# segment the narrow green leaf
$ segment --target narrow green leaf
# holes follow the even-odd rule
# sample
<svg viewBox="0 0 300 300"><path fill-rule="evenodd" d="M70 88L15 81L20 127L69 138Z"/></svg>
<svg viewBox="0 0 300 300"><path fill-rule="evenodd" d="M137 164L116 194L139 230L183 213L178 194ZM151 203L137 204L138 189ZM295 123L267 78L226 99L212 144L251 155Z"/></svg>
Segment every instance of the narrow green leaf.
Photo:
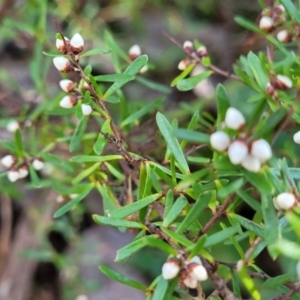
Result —
<svg viewBox="0 0 300 300"><path fill-rule="evenodd" d="M240 189L236 191L237 195L243 199L251 208L258 212L259 211L261 210L261 207L258 201L251 197L246 191Z"/></svg>
<svg viewBox="0 0 300 300"><path fill-rule="evenodd" d="M107 54L111 52L111 49L107 47L97 47L99 48L95 48L87 51L81 54L80 57L81 58L89 56L92 56L102 54Z"/></svg>
<svg viewBox="0 0 300 300"><path fill-rule="evenodd" d="M221 124L225 119L226 112L227 110L230 106L230 102L224 86L220 84L219 83L216 89L217 107L218 112L217 116L217 123L219 127Z"/></svg>
<svg viewBox="0 0 300 300"><path fill-rule="evenodd" d="M246 289L247 289L251 296L254 300L261 300L261 296L258 290L255 285L254 281L249 275L246 268L244 266L238 273L239 276Z"/></svg>
<svg viewBox="0 0 300 300"><path fill-rule="evenodd" d="M269 289L274 289L279 286L285 284L285 283L293 281L296 278L294 278L289 274L284 274L273 278L268 279L263 283L263 287Z"/></svg>
<svg viewBox="0 0 300 300"><path fill-rule="evenodd" d="M151 236L146 236L134 241L127 245L117 251L117 255L115 261L121 261L129 257L141 249L147 246L151 246L159 249L166 253L175 255L176 254L176 250L166 243L158 238L159 237Z"/></svg>
<svg viewBox="0 0 300 300"><path fill-rule="evenodd" d="M81 181L88 176L89 176L97 170L99 170L99 163L96 163L91 166L85 169L81 172L73 179L71 183L74 185L78 184Z"/></svg>
<svg viewBox="0 0 300 300"><path fill-rule="evenodd" d="M29 172L32 183L37 187L40 186L40 180L35 169L34 169L32 165L30 165L29 168Z"/></svg>
<svg viewBox="0 0 300 300"><path fill-rule="evenodd" d="M125 127L125 126L137 121L142 117L151 111L159 106L163 102L163 98L159 98L154 101L155 102L149 103L150 104L144 106L139 110L130 115L124 120L122 122L120 126L121 126L121 128Z"/></svg>
<svg viewBox="0 0 300 300"><path fill-rule="evenodd" d="M96 81L92 75L93 74L89 74L89 76L88 76L90 81L94 88L96 92L99 97L102 97L102 91L101 91L99 86ZM93 101L92 103L94 103Z"/></svg>
<svg viewBox="0 0 300 300"><path fill-rule="evenodd" d="M173 205L174 201L174 195L172 190L170 188L170 191L169 189L165 198L165 202L164 215L164 219L166 216L169 212Z"/></svg>
<svg viewBox="0 0 300 300"><path fill-rule="evenodd" d="M186 247L190 247L194 244L189 240L183 235L177 233L172 230L168 229L169 228L163 227L161 225L161 230L169 236L173 241Z"/></svg>
<svg viewBox="0 0 300 300"><path fill-rule="evenodd" d="M180 73L177 77L175 77L171 83L171 87L174 87L177 83L181 81L190 74L190 73L193 69L195 66L194 62L193 64L188 65L187 68Z"/></svg>
<svg viewBox="0 0 300 300"><path fill-rule="evenodd" d="M253 23L250 21L242 17L238 16L234 17L235 22L239 24L241 26L245 28L250 30L251 32L264 33L262 30Z"/></svg>
<svg viewBox="0 0 300 300"><path fill-rule="evenodd" d="M152 203L158 199L162 196L162 193L156 193L145 198L132 203L120 208L116 210L111 213L111 217L118 218L124 218L136 212Z"/></svg>
<svg viewBox="0 0 300 300"><path fill-rule="evenodd" d="M158 283L156 287L153 295L151 300L166 300L165 295L167 291L168 287L169 281L164 279L161 275L158 282Z"/></svg>
<svg viewBox="0 0 300 300"><path fill-rule="evenodd" d="M274 244L272 244L269 248L272 252L283 255L290 258L297 260L300 260L300 247L299 243L297 243L281 238L279 241Z"/></svg>
<svg viewBox="0 0 300 300"><path fill-rule="evenodd" d="M190 251L189 258L195 257L193 256L199 255L200 250L202 250L205 244L207 239L207 235L205 234L204 234L195 242L192 245L186 249L188 253Z"/></svg>
<svg viewBox="0 0 300 300"><path fill-rule="evenodd" d="M73 171L73 166L69 163L58 157L50 153L44 152L43 151L40 155L43 159L43 160L59 167L66 170L66 171L71 172Z"/></svg>
<svg viewBox="0 0 300 300"><path fill-rule="evenodd" d="M24 153L23 155L23 143L21 134L20 129L17 129L14 134L15 142L17 150L18 155L19 157L23 157Z"/></svg>
<svg viewBox="0 0 300 300"><path fill-rule="evenodd" d="M94 76L94 78L96 81L103 82L109 82L126 81L130 81L135 79L135 76L133 75L125 74L121 74L115 73L117 74L110 74Z"/></svg>
<svg viewBox="0 0 300 300"><path fill-rule="evenodd" d="M68 202L68 203L64 205L57 210L54 215L54 218L57 218L63 215L73 208L76 205L89 194L94 187L94 185L90 184L88 185L87 185L86 189L76 197Z"/></svg>
<svg viewBox="0 0 300 300"><path fill-rule="evenodd" d="M233 235L239 230L238 226L233 226L235 227L229 227L207 237L204 247L206 248L220 243L226 240Z"/></svg>
<svg viewBox="0 0 300 300"><path fill-rule="evenodd" d="M259 58L252 52L250 52L247 57L252 71L257 82L261 90L265 91L268 81L268 79L263 69Z"/></svg>
<svg viewBox="0 0 300 300"><path fill-rule="evenodd" d="M123 159L124 158L120 155L114 155L98 156L80 155L79 156L75 156L71 158L70 157L70 162L102 162L106 161L115 160Z"/></svg>
<svg viewBox="0 0 300 300"><path fill-rule="evenodd" d="M166 119L164 115L159 112L158 112L156 116L156 118L157 124L167 144L178 163L179 165L180 170L185 174L189 174L190 173L188 164L187 163L185 157L175 136L174 135L173 130L167 119Z"/></svg>
<svg viewBox="0 0 300 300"><path fill-rule="evenodd" d="M99 133L98 137L93 147L94 151L97 155L101 155L101 154L103 151L107 143L107 141L105 137L100 133Z"/></svg>
<svg viewBox="0 0 300 300"><path fill-rule="evenodd" d="M94 214L92 217L95 222L99 224L113 227L117 227L134 228L139 228L145 230L146 230L146 226L140 223L131 221L124 220L116 218L102 216Z"/></svg>
<svg viewBox="0 0 300 300"><path fill-rule="evenodd" d="M185 197L181 196L182 197L177 198L171 209L170 209L163 222L162 226L167 227L173 223L182 211L186 205L187 203L187 201Z"/></svg>
<svg viewBox="0 0 300 300"><path fill-rule="evenodd" d="M208 144L210 140L210 135L206 134L200 132L187 129L183 129L179 128L178 129L174 129L173 132L176 137L183 140L192 142Z"/></svg>
<svg viewBox="0 0 300 300"><path fill-rule="evenodd" d="M270 194L272 192L273 188L271 184L268 180L264 174L260 173L255 173L244 170L241 171L245 174L245 175L248 181L257 189L262 193L266 194Z"/></svg>
<svg viewBox="0 0 300 300"><path fill-rule="evenodd" d="M176 86L177 86L178 90L183 91L187 91L193 89L196 85L210 76L213 72L211 71L204 71L204 72L198 75L185 79L181 80L183 81L178 82Z"/></svg>
<svg viewBox="0 0 300 300"><path fill-rule="evenodd" d="M136 75L146 64L148 60L148 56L146 55L141 55L132 62L127 68L124 72L124 74L131 75ZM114 83L106 92L104 96L104 97L108 97L109 96L115 92L128 82L128 80L120 81Z"/></svg>
<svg viewBox="0 0 300 300"><path fill-rule="evenodd" d="M97 183L96 186L102 198L103 210L106 216L107 216L111 217L111 213L119 208L119 204L113 193L111 192L110 187L104 184Z"/></svg>
<svg viewBox="0 0 300 300"><path fill-rule="evenodd" d="M244 178L240 178L230 183L224 187L221 188L218 192L218 196L222 198L226 198L226 197L234 192L238 191L243 185L244 183Z"/></svg>
<svg viewBox="0 0 300 300"><path fill-rule="evenodd" d="M70 152L74 152L73 151L78 149L81 144L82 140L88 121L89 118L85 116L83 116L81 120L78 124L72 137L69 148Z"/></svg>
<svg viewBox="0 0 300 300"><path fill-rule="evenodd" d="M151 185L152 187L151 180L151 170L150 165L146 162L145 162L141 164L140 171L140 177L138 191L138 199L141 199L146 197L150 195L151 193Z"/></svg>
<svg viewBox="0 0 300 300"><path fill-rule="evenodd" d="M100 268L99 269L103 274L112 279L123 284L137 289L146 291L147 287L144 285L140 283L135 281L136 280L131 279L124 275L106 266L102 265L98 267Z"/></svg>
<svg viewBox="0 0 300 300"><path fill-rule="evenodd" d="M161 93L167 94L171 93L172 90L167 86L162 84L140 76L136 76L136 81L145 86L151 89Z"/></svg>
<svg viewBox="0 0 300 300"><path fill-rule="evenodd" d="M246 229L253 232L259 237L264 238L264 228L260 225L254 222L239 215L235 214L230 214L230 216L231 216L237 220L241 226L242 226Z"/></svg>
<svg viewBox="0 0 300 300"><path fill-rule="evenodd" d="M295 18L295 19L299 25L300 23L300 15L299 11L296 6L295 6L291 0L280 0L280 1L286 9L288 13L289 13L291 17Z"/></svg>
<svg viewBox="0 0 300 300"><path fill-rule="evenodd" d="M180 224L176 231L178 233L182 233L187 230L192 223L199 218L199 217L203 211L208 205L212 197L212 192L206 192L201 195L198 198L194 204L192 208L188 213L184 219Z"/></svg>

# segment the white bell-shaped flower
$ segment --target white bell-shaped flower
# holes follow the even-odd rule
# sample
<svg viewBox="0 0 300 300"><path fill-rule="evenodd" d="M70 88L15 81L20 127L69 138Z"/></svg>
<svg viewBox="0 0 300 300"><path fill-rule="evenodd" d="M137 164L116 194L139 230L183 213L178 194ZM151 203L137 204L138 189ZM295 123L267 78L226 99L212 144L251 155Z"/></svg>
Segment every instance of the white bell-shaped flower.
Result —
<svg viewBox="0 0 300 300"><path fill-rule="evenodd" d="M242 113L237 109L233 107L229 107L226 112L225 119L225 126L231 129L238 130L242 128L245 124L245 119Z"/></svg>
<svg viewBox="0 0 300 300"><path fill-rule="evenodd" d="M229 146L230 142L230 138L228 134L222 131L218 131L211 134L210 139L210 143L213 149L214 149L221 152L226 150Z"/></svg>
<svg viewBox="0 0 300 300"><path fill-rule="evenodd" d="M248 153L248 147L244 141L239 140L235 140L235 141L231 143L228 149L228 156L232 164L236 165L241 163L246 157Z"/></svg>
<svg viewBox="0 0 300 300"><path fill-rule="evenodd" d="M261 162L258 158L253 156L253 155L248 154L242 161L241 164L245 169L251 172L252 172L256 173L260 171L261 167Z"/></svg>
<svg viewBox="0 0 300 300"><path fill-rule="evenodd" d="M284 193L280 193L275 199L277 207L282 210L288 210L292 208L296 203L296 198L294 194L286 192L282 192Z"/></svg>
<svg viewBox="0 0 300 300"><path fill-rule="evenodd" d="M262 139L257 139L259 140L254 141L251 146L251 155L259 159L262 163L266 161L272 157L272 150L270 145L266 140Z"/></svg>

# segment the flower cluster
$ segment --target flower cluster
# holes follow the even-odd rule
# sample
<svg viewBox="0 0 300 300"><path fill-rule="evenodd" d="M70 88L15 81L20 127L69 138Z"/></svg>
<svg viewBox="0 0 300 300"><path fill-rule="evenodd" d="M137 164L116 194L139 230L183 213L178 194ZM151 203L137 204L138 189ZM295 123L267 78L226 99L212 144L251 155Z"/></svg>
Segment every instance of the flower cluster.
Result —
<svg viewBox="0 0 300 300"><path fill-rule="evenodd" d="M78 55L83 49L84 45L84 41L80 34L76 33L70 41L66 36L65 38L56 40L56 47L61 53L70 55L73 60L77 63L80 60ZM80 90L76 88L76 84L72 81L68 79L64 79L59 82L60 86L64 92L68 93L68 95L64 96L58 104L63 108L69 109L75 106L78 102L78 100L83 98L82 94ZM78 68L67 58L63 56L53 58L53 62L55 66L59 71L63 73L67 73L71 71L78 71ZM93 111L92 107L88 104L81 104L82 115L90 115ZM86 81L82 86L83 88L88 89Z"/></svg>
<svg viewBox="0 0 300 300"><path fill-rule="evenodd" d="M268 142L264 139L260 139L249 142L244 138L236 137L232 140L229 134L224 131L217 131L210 135L210 143L213 149L222 152L227 151L229 159L233 165L241 165L247 170L253 172L259 172L261 168L261 165L271 158L272 154L271 148ZM232 129L238 132L242 130L245 124L245 119L242 113L238 110L236 108L230 107L226 112L224 124L228 129Z"/></svg>
<svg viewBox="0 0 300 300"><path fill-rule="evenodd" d="M9 180L9 181L14 182L20 179L27 177L29 173L28 168L29 170L29 164L31 164L34 169L38 171L43 169L44 167L44 163L41 159L37 158L34 158L22 163L19 163L17 158L11 155L6 155L0 159L0 163L7 169L8 169L7 176Z"/></svg>
<svg viewBox="0 0 300 300"><path fill-rule="evenodd" d="M273 199L274 207L278 210L289 210L299 203L299 201L296 196L292 193L287 192L283 192L278 195Z"/></svg>
<svg viewBox="0 0 300 300"><path fill-rule="evenodd" d="M162 268L162 275L164 279L169 280L174 279L180 272L180 278L183 284L188 288L195 289L199 283L199 282L207 280L208 275L206 270L202 264L201 260L197 255L190 260L183 260L176 257L171 258L167 260L164 264Z"/></svg>
<svg viewBox="0 0 300 300"><path fill-rule="evenodd" d="M184 70L192 63L196 62L197 58L198 59L202 60L203 58L208 56L207 48L205 46L201 46L196 50L192 42L190 41L185 41L183 45L183 47L184 51L192 57L195 57L195 59L190 58L186 58L180 61L178 65L178 69L180 70Z"/></svg>

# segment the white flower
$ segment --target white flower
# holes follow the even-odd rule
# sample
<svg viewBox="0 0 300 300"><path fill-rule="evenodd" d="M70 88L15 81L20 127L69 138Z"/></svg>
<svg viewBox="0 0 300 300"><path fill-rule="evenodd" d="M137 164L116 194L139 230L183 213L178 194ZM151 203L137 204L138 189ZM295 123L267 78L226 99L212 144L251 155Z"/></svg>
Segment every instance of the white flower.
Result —
<svg viewBox="0 0 300 300"><path fill-rule="evenodd" d="M190 276L196 280L199 281L203 281L207 280L208 276L207 272L203 265L195 263L191 263L189 268L190 272Z"/></svg>
<svg viewBox="0 0 300 300"><path fill-rule="evenodd" d="M84 45L84 41L82 37L79 33L76 33L71 39L70 41L71 49L73 52L73 53L77 54L81 52L83 49Z"/></svg>
<svg viewBox="0 0 300 300"><path fill-rule="evenodd" d="M230 142L230 138L228 134L222 131L218 131L211 134L210 139L210 143L213 149L214 149L221 152L226 150L229 146Z"/></svg>
<svg viewBox="0 0 300 300"><path fill-rule="evenodd" d="M245 169L251 172L255 172L256 173L260 171L261 167L261 163L259 159L258 158L248 154L242 161L241 164Z"/></svg>
<svg viewBox="0 0 300 300"><path fill-rule="evenodd" d="M268 16L263 16L260 20L259 24L259 28L263 30L264 31L268 32L272 30L274 25L274 22L272 18Z"/></svg>
<svg viewBox="0 0 300 300"><path fill-rule="evenodd" d="M9 122L6 126L7 131L12 132L14 132L18 129L20 129L20 126L18 122L14 120L13 120Z"/></svg>
<svg viewBox="0 0 300 300"><path fill-rule="evenodd" d="M288 210L292 208L295 204L296 202L296 198L294 194L286 192L283 192L278 195L275 200L276 202L276 204L278 208L284 210Z"/></svg>
<svg viewBox="0 0 300 300"><path fill-rule="evenodd" d="M70 61L66 58L62 56L58 57L55 57L53 60L53 62L56 68L61 72L66 73L70 71L71 69L71 65Z"/></svg>
<svg viewBox="0 0 300 300"><path fill-rule="evenodd" d="M60 80L59 84L62 90L66 92L71 92L74 88L74 82L68 79L62 79L64 80Z"/></svg>
<svg viewBox="0 0 300 300"><path fill-rule="evenodd" d="M288 77L284 75L278 75L276 76L276 80L275 84L276 88L283 90L290 88L293 86L292 80Z"/></svg>
<svg viewBox="0 0 300 300"><path fill-rule="evenodd" d="M241 163L246 157L248 153L248 147L245 142L238 140L234 140L236 141L232 142L228 149L228 155L230 160L232 164L236 165Z"/></svg>
<svg viewBox="0 0 300 300"><path fill-rule="evenodd" d="M192 42L190 41L185 41L183 45L183 49L187 52L192 53L190 52L194 51L194 46Z"/></svg>
<svg viewBox="0 0 300 300"><path fill-rule="evenodd" d="M198 280L192 277L193 276L189 276L187 277L183 280L183 284L184 283L186 287L193 289L195 289L196 288L198 284Z"/></svg>
<svg viewBox="0 0 300 300"><path fill-rule="evenodd" d="M257 139L259 140L254 141L251 146L251 155L252 155L260 160L262 163L266 161L272 157L272 150L270 145L266 140L262 139Z"/></svg>
<svg viewBox="0 0 300 300"><path fill-rule="evenodd" d="M82 104L81 107L83 115L84 115L86 116L91 114L93 110L91 106L87 104Z"/></svg>
<svg viewBox="0 0 300 300"><path fill-rule="evenodd" d="M37 158L33 160L32 165L34 169L38 171L43 169L45 165L45 163L39 159L38 160Z"/></svg>
<svg viewBox="0 0 300 300"><path fill-rule="evenodd" d="M185 70L190 63L191 62L187 59L184 59L180 61L177 68L180 70Z"/></svg>
<svg viewBox="0 0 300 300"><path fill-rule="evenodd" d="M289 32L285 29L280 31L277 33L277 39L281 42L286 43L290 41L290 36Z"/></svg>
<svg viewBox="0 0 300 300"><path fill-rule="evenodd" d="M65 54L67 51L67 50L65 46L64 41L61 39L56 39L56 46L57 48L60 52ZM64 38L66 42L70 40L66 37L64 37Z"/></svg>
<svg viewBox="0 0 300 300"><path fill-rule="evenodd" d="M21 167L18 169L19 174L19 178L23 178L27 177L29 172L28 173L28 168L25 166Z"/></svg>
<svg viewBox="0 0 300 300"><path fill-rule="evenodd" d="M293 139L295 143L300 144L300 131L299 131L295 133L293 137Z"/></svg>
<svg viewBox="0 0 300 300"><path fill-rule="evenodd" d="M136 44L137 45L133 45L129 50L128 53L131 60L134 60L135 59L142 54L142 52L140 46Z"/></svg>
<svg viewBox="0 0 300 300"><path fill-rule="evenodd" d="M162 275L164 279L169 280L175 278L178 274L180 270L180 267L179 262L177 258L170 258L163 264L162 269Z"/></svg>
<svg viewBox="0 0 300 300"><path fill-rule="evenodd" d="M3 157L2 157L0 161L0 162L4 167L9 168L14 164L15 160L15 158L11 155L7 155Z"/></svg>
<svg viewBox="0 0 300 300"><path fill-rule="evenodd" d="M229 128L237 130L242 128L243 127L245 123L245 119L243 115L240 111L233 107L229 107L226 112L225 119L225 125Z"/></svg>
<svg viewBox="0 0 300 300"><path fill-rule="evenodd" d="M296 265L296 271L299 281L300 279L300 261L298 261Z"/></svg>
<svg viewBox="0 0 300 300"><path fill-rule="evenodd" d="M65 95L59 103L59 105L63 108L67 108L67 109L71 108L75 105L76 101L76 97L72 95L67 95L66 97Z"/></svg>
<svg viewBox="0 0 300 300"><path fill-rule="evenodd" d="M197 53L200 58L202 58L206 56L207 56L207 48L205 46L201 46L197 49Z"/></svg>
<svg viewBox="0 0 300 300"><path fill-rule="evenodd" d="M8 170L7 176L9 180L9 181L13 182L17 181L20 177L19 172L16 170L10 170L9 172Z"/></svg>

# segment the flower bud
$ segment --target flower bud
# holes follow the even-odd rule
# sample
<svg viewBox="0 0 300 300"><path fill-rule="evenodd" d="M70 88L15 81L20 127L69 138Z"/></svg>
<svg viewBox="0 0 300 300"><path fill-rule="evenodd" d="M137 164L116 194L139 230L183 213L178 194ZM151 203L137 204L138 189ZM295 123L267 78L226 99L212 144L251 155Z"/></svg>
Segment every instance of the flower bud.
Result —
<svg viewBox="0 0 300 300"><path fill-rule="evenodd" d="M230 160L232 164L236 165L241 163L246 157L248 153L248 147L245 142L239 140L235 140L235 141L231 143L228 149L228 155Z"/></svg>
<svg viewBox="0 0 300 300"><path fill-rule="evenodd" d="M277 207L282 210L288 210L292 208L296 203L296 199L295 195L291 193L283 192L277 196L275 200L276 202Z"/></svg>
<svg viewBox="0 0 300 300"><path fill-rule="evenodd" d="M75 96L71 95L66 95L68 96L64 96L60 102L59 101L59 105L63 108L67 108L66 109L72 108L75 105L77 101Z"/></svg>
<svg viewBox="0 0 300 300"><path fill-rule="evenodd" d="M162 275L164 279L169 280L175 278L178 274L180 270L180 264L178 259L174 257L169 259L163 264L162 269Z"/></svg>
<svg viewBox="0 0 300 300"><path fill-rule="evenodd" d="M237 272L240 272L244 265L244 264L243 260L239 260L236 265L236 268Z"/></svg>
<svg viewBox="0 0 300 300"><path fill-rule="evenodd" d="M143 74L147 72L148 70L148 66L146 65L144 65L139 72L141 74Z"/></svg>
<svg viewBox="0 0 300 300"><path fill-rule="evenodd" d="M188 264L187 269L190 274L191 277L197 281L203 281L207 280L208 276L206 269L202 265L195 262L193 262Z"/></svg>
<svg viewBox="0 0 300 300"><path fill-rule="evenodd" d="M299 131L295 133L293 137L293 139L295 143L300 144L300 131Z"/></svg>
<svg viewBox="0 0 300 300"><path fill-rule="evenodd" d="M198 280L193 277L189 271L189 270L186 269L181 272L181 279L185 286L192 289L196 288L198 284Z"/></svg>
<svg viewBox="0 0 300 300"><path fill-rule="evenodd" d="M259 24L259 28L266 32L269 32L273 30L274 26L274 22L272 18L268 16L263 16L260 20Z"/></svg>
<svg viewBox="0 0 300 300"><path fill-rule="evenodd" d="M56 46L59 51L64 54L68 53L67 52L67 49L65 44L66 42L66 44L69 43L69 39L66 37L64 37L65 41L65 43L64 42L62 39L56 39Z"/></svg>
<svg viewBox="0 0 300 300"><path fill-rule="evenodd" d="M211 134L210 139L210 143L213 149L214 149L221 152L226 150L229 146L230 142L230 138L228 134L222 131L218 131Z"/></svg>
<svg viewBox="0 0 300 300"><path fill-rule="evenodd" d="M3 157L2 157L0 161L0 162L4 167L8 168L12 167L12 166L15 162L16 161L15 157L14 157L11 155L7 155Z"/></svg>
<svg viewBox="0 0 300 300"><path fill-rule="evenodd" d="M296 271L299 281L300 279L300 261L298 261L296 265Z"/></svg>
<svg viewBox="0 0 300 300"><path fill-rule="evenodd" d="M256 173L260 171L261 167L261 162L258 158L248 154L242 161L241 164L245 169L251 172L252 172Z"/></svg>
<svg viewBox="0 0 300 300"><path fill-rule="evenodd" d="M278 75L276 76L275 87L280 90L285 90L291 88L293 84L292 85L292 81L289 77L282 75Z"/></svg>
<svg viewBox="0 0 300 300"><path fill-rule="evenodd" d="M19 178L23 178L27 177L29 172L28 173L28 168L24 165L25 166L21 166L18 170L19 174Z"/></svg>
<svg viewBox="0 0 300 300"><path fill-rule="evenodd" d="M270 82L268 82L266 87L266 91L268 95L273 96L275 92L275 88L274 87Z"/></svg>
<svg viewBox="0 0 300 300"><path fill-rule="evenodd" d="M180 70L184 70L188 67L190 63L189 59L184 59L180 61L177 68Z"/></svg>
<svg viewBox="0 0 300 300"><path fill-rule="evenodd" d="M14 182L18 180L20 178L20 174L19 173L16 169L11 169L13 170L9 170L7 174L8 179L10 182Z"/></svg>
<svg viewBox="0 0 300 300"><path fill-rule="evenodd" d="M43 169L45 164L43 161L37 158L35 158L32 163L33 168L38 171Z"/></svg>
<svg viewBox="0 0 300 300"><path fill-rule="evenodd" d="M290 42L292 37L287 30L284 29L284 30L279 31L277 34L277 38L280 42L285 43L286 43Z"/></svg>
<svg viewBox="0 0 300 300"><path fill-rule="evenodd" d="M93 110L91 106L87 104L82 104L81 107L83 115L84 115L86 116L91 114Z"/></svg>
<svg viewBox="0 0 300 300"><path fill-rule="evenodd" d="M71 38L70 42L71 50L74 54L78 54L79 53L83 50L84 45L84 41L82 37L79 33L77 33Z"/></svg>
<svg viewBox="0 0 300 300"><path fill-rule="evenodd" d="M186 52L192 54L190 53L194 52L194 46L192 42L190 41L185 41L183 45L183 48Z"/></svg>
<svg viewBox="0 0 300 300"><path fill-rule="evenodd" d="M225 125L229 128L237 130L241 129L245 124L245 119L243 115L240 111L233 107L229 107L226 112L225 119Z"/></svg>
<svg viewBox="0 0 300 300"><path fill-rule="evenodd" d="M136 58L142 54L142 52L140 46L136 44L137 45L133 45L129 50L128 53L129 57L132 61L136 59Z"/></svg>
<svg viewBox="0 0 300 300"><path fill-rule="evenodd" d="M285 7L281 4L274 7L275 14L276 13L281 14L285 12Z"/></svg>
<svg viewBox="0 0 300 300"><path fill-rule="evenodd" d="M55 66L59 71L63 73L67 73L74 69L73 68L70 62L67 58L61 56L59 57L55 57L53 60L53 62Z"/></svg>
<svg viewBox="0 0 300 300"><path fill-rule="evenodd" d="M257 139L259 140L254 141L251 146L251 155L259 159L262 163L266 161L271 158L272 154L272 150L270 145L266 140L262 139Z"/></svg>
<svg viewBox="0 0 300 300"><path fill-rule="evenodd" d="M68 79L62 79L64 80L60 80L59 84L62 90L66 92L69 92L73 91L75 83L74 85L74 82Z"/></svg>
<svg viewBox="0 0 300 300"><path fill-rule="evenodd" d="M197 54L199 57L200 58L206 57L208 55L207 48L204 46L200 46L197 51Z"/></svg>
<svg viewBox="0 0 300 300"><path fill-rule="evenodd" d="M20 129L20 126L18 122L14 120L12 121L10 121L6 126L7 131L12 132L14 132L18 129Z"/></svg>

